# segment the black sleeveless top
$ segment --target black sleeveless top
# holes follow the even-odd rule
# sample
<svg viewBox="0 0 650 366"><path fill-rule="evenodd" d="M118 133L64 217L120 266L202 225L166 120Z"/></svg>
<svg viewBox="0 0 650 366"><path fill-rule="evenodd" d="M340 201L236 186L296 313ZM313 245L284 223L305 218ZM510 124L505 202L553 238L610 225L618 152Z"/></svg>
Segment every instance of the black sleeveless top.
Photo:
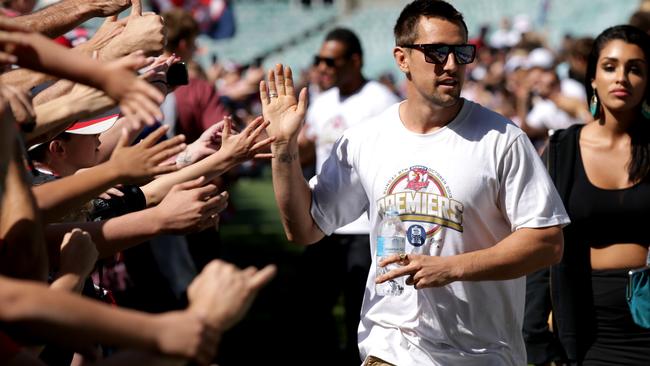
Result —
<svg viewBox="0 0 650 366"><path fill-rule="evenodd" d="M574 181L567 206L574 231L583 243L596 247L602 247L617 243L636 243L644 245L650 244L650 185L648 181L638 183L631 187L622 189L604 189L596 187L589 181L585 171L579 146L578 145L575 157Z"/></svg>

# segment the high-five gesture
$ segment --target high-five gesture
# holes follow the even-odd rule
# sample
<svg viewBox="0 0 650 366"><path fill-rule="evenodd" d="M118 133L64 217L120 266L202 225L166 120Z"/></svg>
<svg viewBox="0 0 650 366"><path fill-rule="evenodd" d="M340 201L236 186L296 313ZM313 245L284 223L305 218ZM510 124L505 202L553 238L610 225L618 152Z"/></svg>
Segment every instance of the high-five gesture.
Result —
<svg viewBox="0 0 650 366"><path fill-rule="evenodd" d="M241 133L232 133L232 120L230 116L226 116L224 119L225 122L222 134L221 152L230 158L234 160L237 164L252 158L271 158L272 154L262 152L269 144L275 140L274 136L258 141L258 139L265 127L268 128L270 122L266 122L260 117L255 118Z"/></svg>
<svg viewBox="0 0 650 366"><path fill-rule="evenodd" d="M274 144L296 143L298 134L300 130L306 111L307 101L307 92L306 87L302 89L296 101L291 69L280 64L277 64L274 70L269 70L268 75L268 83L264 81L260 81L260 95L264 119L271 123L266 129L269 136L277 138Z"/></svg>

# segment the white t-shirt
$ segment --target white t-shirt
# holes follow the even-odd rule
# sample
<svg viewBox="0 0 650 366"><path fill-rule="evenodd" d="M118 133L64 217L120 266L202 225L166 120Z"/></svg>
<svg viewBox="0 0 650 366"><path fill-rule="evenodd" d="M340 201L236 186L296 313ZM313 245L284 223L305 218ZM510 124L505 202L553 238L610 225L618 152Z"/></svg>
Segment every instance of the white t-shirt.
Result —
<svg viewBox="0 0 650 366"><path fill-rule="evenodd" d="M523 132L503 117L466 99L457 117L445 127L429 134L416 134L406 129L399 118L399 103L393 106L380 115L348 130L338 142L319 174L312 182L313 199L311 213L316 223L326 234L354 219L364 210L368 210L371 223L371 250L374 263L378 213L387 205L396 205L407 230L407 253L448 256L491 247L517 229L568 224L569 220L561 201L539 157ZM525 297L525 277L503 281L455 282L441 288L415 289L408 285L401 296L383 298L374 294L375 271L371 270L367 282L359 329L359 346L363 358L372 355L398 365L526 365L526 355L521 332ZM419 244L415 235L423 231L428 234L424 244Z"/></svg>
<svg viewBox="0 0 650 366"><path fill-rule="evenodd" d="M342 100L337 86L324 92L316 98L308 110L306 117L305 131L306 137L314 141L316 152L316 172L319 173L324 162L328 158L335 143L347 129L369 118L377 115L398 101L397 97L385 86L375 81L368 81L358 92ZM335 231L338 234L367 234L369 230L369 221L367 215L363 214L357 220Z"/></svg>

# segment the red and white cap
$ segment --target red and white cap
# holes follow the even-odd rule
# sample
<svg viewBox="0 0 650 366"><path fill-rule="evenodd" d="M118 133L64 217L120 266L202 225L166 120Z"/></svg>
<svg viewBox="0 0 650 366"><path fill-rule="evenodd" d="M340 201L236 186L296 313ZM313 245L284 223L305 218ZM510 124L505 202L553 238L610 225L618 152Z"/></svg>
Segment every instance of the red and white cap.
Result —
<svg viewBox="0 0 650 366"><path fill-rule="evenodd" d="M120 116L119 110L118 108L115 108L96 116L91 119L84 120L76 122L65 130L66 133L86 135L91 135L103 133L113 126Z"/></svg>

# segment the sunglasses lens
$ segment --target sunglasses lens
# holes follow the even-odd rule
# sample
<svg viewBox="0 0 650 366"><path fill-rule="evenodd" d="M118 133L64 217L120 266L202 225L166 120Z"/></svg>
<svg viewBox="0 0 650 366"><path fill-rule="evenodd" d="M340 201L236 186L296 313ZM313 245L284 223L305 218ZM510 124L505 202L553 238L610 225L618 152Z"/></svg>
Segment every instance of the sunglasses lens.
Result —
<svg viewBox="0 0 650 366"><path fill-rule="evenodd" d="M316 56L314 56L314 61L313 65L315 66L319 66L321 62L324 62L325 63L327 67L334 67L335 65L335 59L331 58Z"/></svg>
<svg viewBox="0 0 650 366"><path fill-rule="evenodd" d="M449 46L425 46L423 50L425 57L425 61L429 63L439 64L443 64L446 60L447 56L449 52Z"/></svg>
<svg viewBox="0 0 650 366"><path fill-rule="evenodd" d="M463 45L459 46L454 46L454 53L456 60L459 64L468 64L474 61L475 54L475 50L474 46L470 45Z"/></svg>

